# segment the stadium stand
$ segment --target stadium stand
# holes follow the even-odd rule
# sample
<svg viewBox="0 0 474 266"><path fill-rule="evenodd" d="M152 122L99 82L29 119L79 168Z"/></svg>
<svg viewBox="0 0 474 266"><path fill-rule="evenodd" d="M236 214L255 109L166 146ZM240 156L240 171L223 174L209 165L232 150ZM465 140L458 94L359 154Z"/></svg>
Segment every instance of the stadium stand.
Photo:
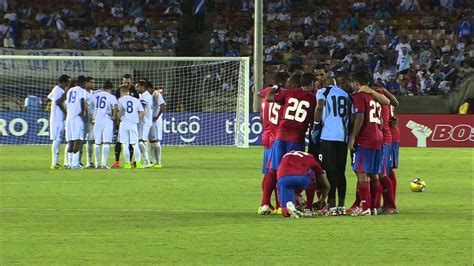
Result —
<svg viewBox="0 0 474 266"><path fill-rule="evenodd" d="M358 2L350 0L316 1L317 0L296 1L270 0L265 2L264 39L264 54L266 83L270 83L273 73L285 69L290 62L302 62L309 71L318 63L322 62L334 73L368 68L374 75L374 82L386 87L399 96L424 95L448 95L461 81L462 77L471 72L473 67L472 24L472 1L429 1L425 0L383 1L366 1ZM215 0L215 7L218 13L213 24L214 31L209 43L209 53L214 56L252 56L252 38L253 26L252 19L253 1L237 1Z"/></svg>

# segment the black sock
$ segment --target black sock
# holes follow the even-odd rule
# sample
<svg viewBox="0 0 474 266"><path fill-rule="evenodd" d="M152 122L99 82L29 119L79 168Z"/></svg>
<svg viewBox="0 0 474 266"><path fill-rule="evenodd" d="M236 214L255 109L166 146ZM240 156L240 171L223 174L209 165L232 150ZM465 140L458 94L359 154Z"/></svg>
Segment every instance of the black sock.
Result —
<svg viewBox="0 0 474 266"><path fill-rule="evenodd" d="M120 159L121 147L121 143L117 142L116 141L114 153L115 153L115 161L119 161Z"/></svg>

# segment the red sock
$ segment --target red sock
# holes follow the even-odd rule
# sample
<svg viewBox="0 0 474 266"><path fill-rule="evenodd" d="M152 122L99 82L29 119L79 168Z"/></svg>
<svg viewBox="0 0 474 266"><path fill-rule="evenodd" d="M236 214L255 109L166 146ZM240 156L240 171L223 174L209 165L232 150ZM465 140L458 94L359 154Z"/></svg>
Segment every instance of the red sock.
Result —
<svg viewBox="0 0 474 266"><path fill-rule="evenodd" d="M396 208L395 202L393 198L393 186L390 179L391 178L385 177L380 180L380 181L383 188L384 206L389 206L392 208Z"/></svg>
<svg viewBox="0 0 474 266"><path fill-rule="evenodd" d="M262 190L262 194L263 193L264 187L265 181L266 183L267 174L264 174L262 180L261 186Z"/></svg>
<svg viewBox="0 0 474 266"><path fill-rule="evenodd" d="M316 187L314 183L311 183L306 189L306 198L307 200L306 205L306 209L308 209L312 210L313 208L312 206L314 199Z"/></svg>
<svg viewBox="0 0 474 266"><path fill-rule="evenodd" d="M360 205L361 200L360 195L358 189L358 183L356 183L356 197L355 201L351 207L352 208L359 207Z"/></svg>
<svg viewBox="0 0 474 266"><path fill-rule="evenodd" d="M380 207L381 197L382 188L380 184L379 179L371 179L370 182L371 201L371 203L372 208L378 208Z"/></svg>
<svg viewBox="0 0 474 266"><path fill-rule="evenodd" d="M393 187L393 199L394 203L396 201L396 197L397 183L396 174L394 170L392 170L389 175L389 177Z"/></svg>
<svg viewBox="0 0 474 266"><path fill-rule="evenodd" d="M274 190L275 204L275 209L277 209L281 207L279 200L278 189L277 191L276 185Z"/></svg>
<svg viewBox="0 0 474 266"><path fill-rule="evenodd" d="M371 199L370 186L370 182L368 181L362 182L364 181L358 181L358 190L360 195L362 206L362 207L364 210L369 209L371 209Z"/></svg>
<svg viewBox="0 0 474 266"><path fill-rule="evenodd" d="M272 192L273 192L276 185L277 179L276 171L269 169L268 173L265 175L268 175L264 178L263 191L263 196L262 200L261 205L270 205L271 198Z"/></svg>
<svg viewBox="0 0 474 266"><path fill-rule="evenodd" d="M282 215L285 217L289 217L290 216L286 207L283 207L282 210Z"/></svg>

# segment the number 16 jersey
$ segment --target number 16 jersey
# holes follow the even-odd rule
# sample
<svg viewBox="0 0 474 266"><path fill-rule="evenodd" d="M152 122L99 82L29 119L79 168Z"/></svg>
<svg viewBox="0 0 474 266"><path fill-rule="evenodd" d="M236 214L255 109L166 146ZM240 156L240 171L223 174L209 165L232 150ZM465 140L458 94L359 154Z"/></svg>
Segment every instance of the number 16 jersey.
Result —
<svg viewBox="0 0 474 266"><path fill-rule="evenodd" d="M304 143L306 133L310 124L313 120L316 101L314 93L300 88L293 88L295 89L283 90L274 95L275 102L279 103L281 106L281 118L278 125L278 130L276 139L296 143Z"/></svg>

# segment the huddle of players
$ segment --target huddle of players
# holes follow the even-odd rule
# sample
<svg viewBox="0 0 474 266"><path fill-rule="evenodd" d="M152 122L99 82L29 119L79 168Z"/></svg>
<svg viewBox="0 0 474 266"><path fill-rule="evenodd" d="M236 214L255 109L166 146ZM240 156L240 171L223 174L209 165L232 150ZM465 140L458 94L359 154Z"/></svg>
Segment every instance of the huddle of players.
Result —
<svg viewBox="0 0 474 266"><path fill-rule="evenodd" d="M354 216L375 215L381 211L387 214L397 214L395 202L396 184L394 169L398 166L399 135L397 121L393 114L393 106L399 106L396 98L383 88L369 89L370 75L362 70L352 75L338 74L335 79L329 78L323 66L317 66L312 73L303 73L303 67L298 64L291 64L287 72L280 72L275 75L274 86L263 89L259 94L263 98L261 113L264 130L262 134L262 140L264 148L263 171L264 175L262 183L263 197L258 213L263 215L277 213L297 218L312 215L316 212L328 215L339 215L350 214ZM346 211L345 207L346 182L345 171L348 148L351 152L353 169L357 177L356 199L351 208ZM308 153L305 152L305 136L308 129L312 130ZM276 207L271 206L271 196L275 192ZM306 203L299 195L305 189ZM382 194L384 201L383 211L380 204ZM317 191L318 201L313 203ZM336 206L336 190L338 195L338 203Z"/></svg>
<svg viewBox="0 0 474 266"><path fill-rule="evenodd" d="M162 115L165 107L164 99L158 90L154 90L151 82L144 79L140 80L132 87L131 76L127 74L122 77L122 85L114 92L112 82L105 81L101 90L94 90L94 81L92 77L80 76L73 82L68 75L59 76L58 85L53 88L48 97L51 102L50 125L50 138L52 142L52 164L51 169L63 169L58 161L60 146L65 134L67 144L65 150L64 165L66 169L83 169L84 167L81 162L82 148L86 142L87 168L106 169L110 168L107 164L110 147L113 141L114 133L118 133L115 149L115 162L113 167L119 167L120 152L122 144L126 146L123 149L125 164L124 168L161 168ZM147 141L150 141L152 148L152 161L150 161ZM130 163L132 150L135 156L136 164ZM92 163L93 143L95 143L95 159ZM141 161L143 156L143 165Z"/></svg>

